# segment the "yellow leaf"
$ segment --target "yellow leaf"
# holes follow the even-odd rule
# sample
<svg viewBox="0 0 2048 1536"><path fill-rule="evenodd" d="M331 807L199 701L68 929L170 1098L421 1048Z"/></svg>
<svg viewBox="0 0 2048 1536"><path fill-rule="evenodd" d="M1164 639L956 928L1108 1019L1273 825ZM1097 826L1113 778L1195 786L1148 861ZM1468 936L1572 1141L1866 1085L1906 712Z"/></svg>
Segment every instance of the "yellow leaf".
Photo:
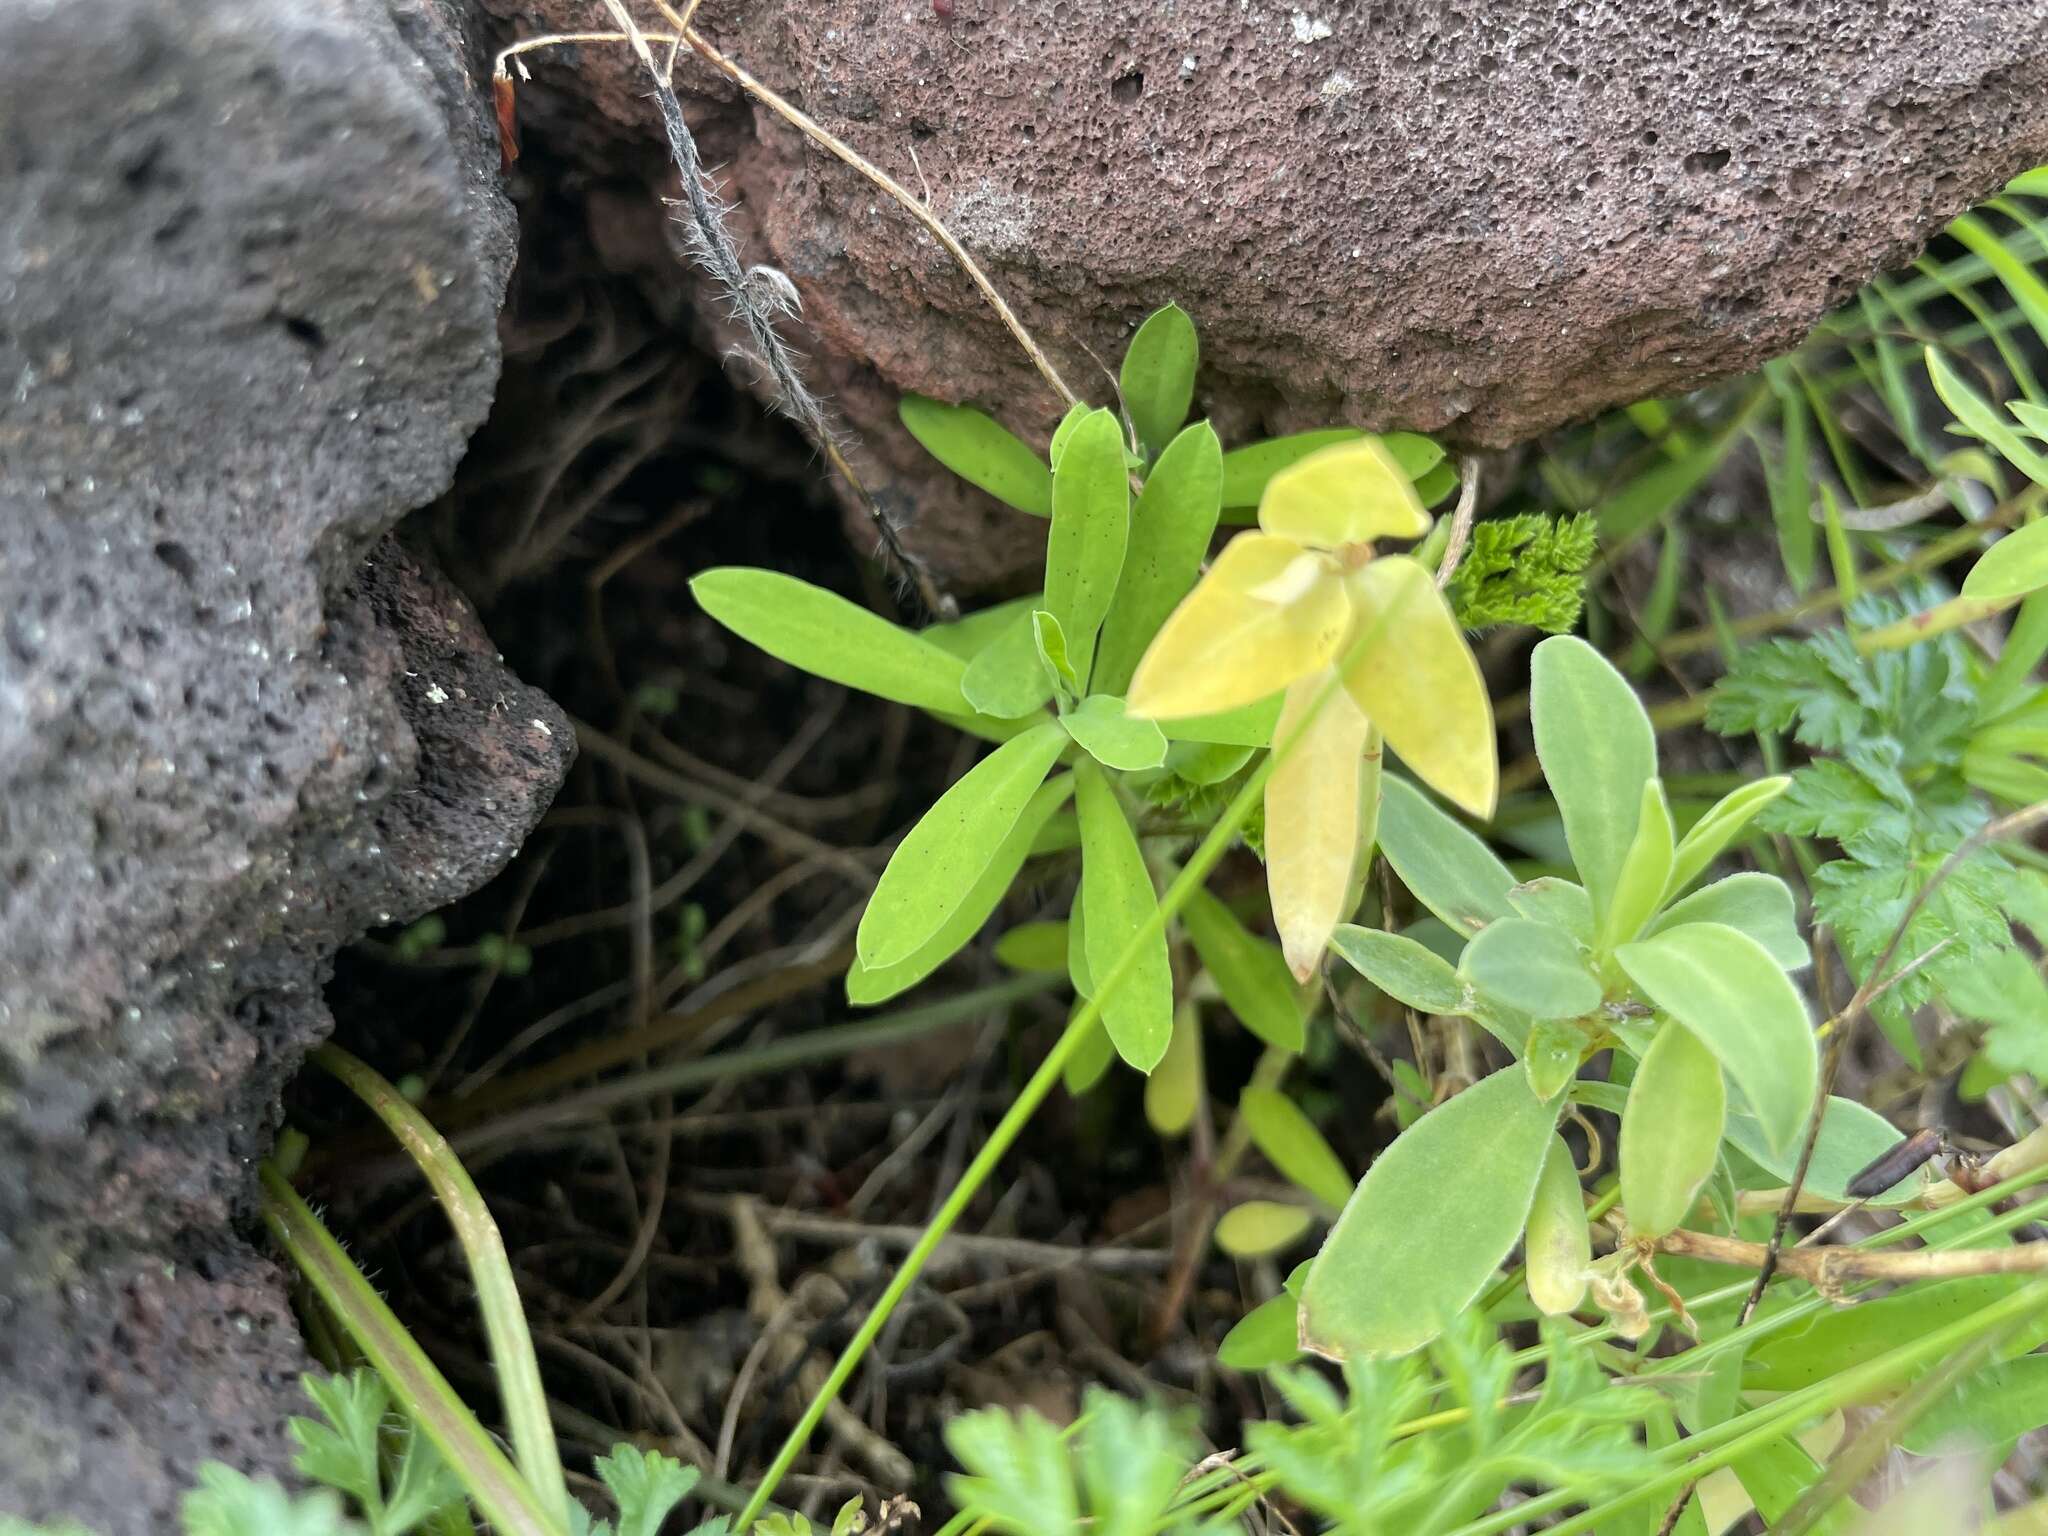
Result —
<svg viewBox="0 0 2048 1536"><path fill-rule="evenodd" d="M1253 1199L1237 1205L1220 1217L1215 1229L1216 1242L1225 1252L1240 1258L1258 1257L1284 1249L1300 1238L1313 1224L1312 1214L1303 1207Z"/></svg>
<svg viewBox="0 0 2048 1536"><path fill-rule="evenodd" d="M1498 758L1493 716L1482 674L1461 630L1426 568L1406 556L1375 558L1348 578L1361 630L1386 620L1376 641L1352 665L1344 680L1351 696L1415 775L1466 811L1485 820L1493 815L1498 791Z"/></svg>
<svg viewBox="0 0 2048 1536"><path fill-rule="evenodd" d="M1260 504L1257 521L1265 532L1328 550L1381 537L1416 538L1428 530L1431 521L1407 476L1378 439L1360 438L1312 454L1271 478Z"/></svg>
<svg viewBox="0 0 2048 1536"><path fill-rule="evenodd" d="M1335 926L1348 916L1347 900L1361 836L1362 780L1371 725L1343 689L1336 690L1310 724L1304 737L1278 764L1264 789L1267 881L1283 953L1296 980L1305 982L1317 967ZM1290 684L1275 732L1276 747L1285 740L1333 675L1327 666Z"/></svg>
<svg viewBox="0 0 2048 1536"><path fill-rule="evenodd" d="M1355 913L1360 905L1371 866L1371 853L1375 844L1381 805L1384 751L1382 732L1368 721L1360 778L1360 814L1358 836L1359 848L1343 905L1345 913Z"/></svg>
<svg viewBox="0 0 2048 1536"><path fill-rule="evenodd" d="M1230 710L1257 701L1332 660L1350 631L1350 601L1335 566L1292 541L1249 531L1234 538L1166 622L1139 663L1128 694L1127 715L1157 719L1175 719Z"/></svg>
<svg viewBox="0 0 2048 1536"><path fill-rule="evenodd" d="M1193 1121L1203 1088L1199 1019L1192 1004L1184 1003L1174 1013L1172 1031L1165 1055L1145 1081L1144 1106L1147 1119L1154 1131L1167 1138L1183 1135Z"/></svg>

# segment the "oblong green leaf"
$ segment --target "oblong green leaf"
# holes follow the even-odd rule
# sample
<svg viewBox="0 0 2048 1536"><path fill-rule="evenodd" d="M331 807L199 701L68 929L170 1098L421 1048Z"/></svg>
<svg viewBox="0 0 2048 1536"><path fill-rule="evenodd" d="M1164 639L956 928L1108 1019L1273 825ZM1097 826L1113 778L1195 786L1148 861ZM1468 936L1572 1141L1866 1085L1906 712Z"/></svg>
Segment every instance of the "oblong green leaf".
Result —
<svg viewBox="0 0 2048 1536"><path fill-rule="evenodd" d="M1191 402L1199 355L1198 340L1193 320L1175 304L1168 304L1148 317L1133 336L1127 348L1119 374L1119 391L1138 438L1149 456L1158 456L1184 423Z"/></svg>
<svg viewBox="0 0 2048 1536"><path fill-rule="evenodd" d="M701 573L690 581L690 590L704 611L726 628L778 659L814 675L891 700L935 711L961 712L964 663L943 649L829 591L778 572L748 567L718 567Z"/></svg>
<svg viewBox="0 0 2048 1536"><path fill-rule="evenodd" d="M1032 641L1042 671L1064 709L1081 697L1081 683L1071 657L1062 623L1055 615L1044 609L1034 609L1030 615Z"/></svg>
<svg viewBox="0 0 2048 1536"><path fill-rule="evenodd" d="M1402 935L1345 923L1333 933L1331 947L1378 989L1406 1006L1428 1015L1464 1016L1473 1004L1468 988L1451 964L1419 942Z"/></svg>
<svg viewBox="0 0 2048 1536"><path fill-rule="evenodd" d="M1433 1340L1476 1297L1523 1231L1560 1106L1536 1100L1519 1069L1495 1073L1431 1111L1396 1139L1367 1171L1312 1266L1302 1291L1301 1335L1304 1346L1330 1358L1390 1358L1408 1354Z"/></svg>
<svg viewBox="0 0 2048 1536"><path fill-rule="evenodd" d="M1560 1137L1551 1136L1527 1222L1525 1242L1525 1271L1531 1298L1541 1312L1555 1316L1573 1311L1583 1298L1588 1284L1587 1271L1591 1261L1590 1230L1579 1177L1569 1146Z"/></svg>
<svg viewBox="0 0 2048 1536"><path fill-rule="evenodd" d="M1587 968L1578 944L1562 930L1520 917L1506 917L1489 924L1464 948L1459 973L1485 996L1538 1020L1580 1018L1601 1006L1601 985Z"/></svg>
<svg viewBox="0 0 2048 1536"><path fill-rule="evenodd" d="M1638 818L1645 784L1656 772L1656 738L1647 715L1628 682L1598 651L1575 636L1553 636L1536 645L1531 662L1530 712L1537 753L1560 812L1578 874L1601 918L1609 911Z"/></svg>
<svg viewBox="0 0 2048 1536"><path fill-rule="evenodd" d="M1729 1467L1766 1529L1786 1529L1778 1524L1822 1475L1821 1465L1806 1447L1788 1432L1730 1460ZM1863 1516L1861 1508L1846 1498L1802 1529L1812 1536L1875 1536L1873 1522Z"/></svg>
<svg viewBox="0 0 2048 1536"><path fill-rule="evenodd" d="M1901 1132L1876 1112L1853 1100L1831 1095L1803 1188L1824 1199L1844 1200L1849 1182L1875 1159L1905 1139ZM1770 1146L1756 1120L1746 1113L1730 1112L1726 1128L1726 1140L1765 1173L1781 1181L1789 1181L1799 1156L1799 1141L1779 1150ZM1935 1176L1925 1167L1903 1183L1868 1202L1876 1206L1909 1204Z"/></svg>
<svg viewBox="0 0 2048 1536"><path fill-rule="evenodd" d="M1781 968L1794 971L1810 964L1811 954L1798 926L1794 898L1789 887L1777 877L1759 872L1740 872L1713 883L1673 904L1651 924L1649 935L1688 923L1711 922L1734 928L1757 940Z"/></svg>
<svg viewBox="0 0 2048 1536"><path fill-rule="evenodd" d="M1744 1363L1742 1380L1745 1390L1781 1392L1794 1391L1834 1377L2009 1296L2031 1278L2019 1275L1993 1275L1911 1285L1894 1294L1848 1307L1830 1309L1769 1334L1750 1347Z"/></svg>
<svg viewBox="0 0 2048 1536"><path fill-rule="evenodd" d="M1816 1045L1803 1001L1770 953L1750 936L1721 923L1695 922L1673 927L1617 950L1618 963L1651 1003L1697 1035L1743 1093L1773 1148L1786 1148L1801 1134L1814 1100L1818 1067Z"/></svg>
<svg viewBox="0 0 2048 1536"><path fill-rule="evenodd" d="M1002 934L995 944L993 953L998 963L1018 972L1064 974L1067 969L1068 924L1061 921L1031 921L1016 925Z"/></svg>
<svg viewBox="0 0 2048 1536"><path fill-rule="evenodd" d="M1776 775L1746 784L1724 796L1699 819L1678 843L1664 900L1669 901L1678 896L1741 834L1753 818L1766 806L1786 791L1792 783L1791 775Z"/></svg>
<svg viewBox="0 0 2048 1536"><path fill-rule="evenodd" d="M1656 911L1669 882L1675 854L1674 825L1661 781L1653 777L1643 787L1636 831L1620 866L1613 897L1602 924L1601 937L1603 951L1637 936Z"/></svg>
<svg viewBox="0 0 2048 1536"><path fill-rule="evenodd" d="M1297 1053L1304 1047L1305 1021L1291 974L1278 947L1250 933L1224 904L1204 889L1193 890L1179 917L1204 967L1215 982L1227 1006L1251 1032L1270 1046Z"/></svg>
<svg viewBox="0 0 2048 1536"><path fill-rule="evenodd" d="M1126 690L1147 647L1177 605L1194 586L1219 517L1222 450L1215 429L1206 421L1190 425L1168 444L1151 469L1132 509L1129 539L1117 588L1098 646L1093 687L1102 693L1121 694Z"/></svg>
<svg viewBox="0 0 2048 1536"><path fill-rule="evenodd" d="M1970 569L1962 583L1961 594L1964 599L2010 599L2024 596L2048 586L2048 519L2018 529L1997 540Z"/></svg>
<svg viewBox="0 0 2048 1536"><path fill-rule="evenodd" d="M1933 1403L1902 1437L1903 1447L1916 1454L1930 1455L1959 1450L1986 1450L2000 1447L2048 1423L2048 1355L2031 1355L1992 1364L1969 1375Z"/></svg>
<svg viewBox="0 0 2048 1536"><path fill-rule="evenodd" d="M1050 464L1056 468L1066 443L1075 427L1091 413L1091 407L1084 402L1076 401L1063 415L1061 420L1056 426L1050 440L1048 457Z"/></svg>
<svg viewBox="0 0 2048 1536"><path fill-rule="evenodd" d="M1051 516L1053 483L1048 465L1027 445L986 415L970 407L950 405L913 393L899 403L899 418L921 445L951 471L1017 510L1041 517Z"/></svg>
<svg viewBox="0 0 2048 1536"><path fill-rule="evenodd" d="M1455 932L1468 937L1495 920L1514 915L1506 893L1517 884L1515 877L1478 836L1438 807L1408 781L1390 772L1383 777L1378 846L1409 891Z"/></svg>
<svg viewBox="0 0 2048 1536"><path fill-rule="evenodd" d="M1086 691L1097 635L1117 588L1128 538L1130 497L1122 437L1115 415L1101 408L1074 427L1052 479L1052 526L1046 547L1045 608L1059 621L1080 691Z"/></svg>
<svg viewBox="0 0 2048 1536"><path fill-rule="evenodd" d="M1223 783L1245 766L1255 749L1243 746L1227 746L1198 742L1172 742L1169 746L1166 764L1167 771L1189 784L1207 786Z"/></svg>
<svg viewBox="0 0 2048 1536"><path fill-rule="evenodd" d="M1203 1077L1199 1022L1193 1006L1184 1004L1174 1011L1169 1042L1163 1057L1145 1080L1143 1098L1146 1119L1151 1128L1162 1137L1175 1138L1185 1133L1195 1116L1203 1091Z"/></svg>
<svg viewBox="0 0 2048 1536"><path fill-rule="evenodd" d="M1252 1200L1234 1206L1217 1221L1214 1235L1218 1246L1234 1257L1248 1258L1268 1255L1290 1246L1306 1233L1314 1223L1313 1215L1303 1207L1270 1201Z"/></svg>
<svg viewBox="0 0 2048 1536"><path fill-rule="evenodd" d="M1656 1033L1630 1087L1620 1134L1620 1181L1631 1232L1642 1237L1659 1237L1684 1224L1716 1162L1726 1116L1726 1093L1720 1062L1690 1031L1669 1022Z"/></svg>
<svg viewBox="0 0 2048 1536"><path fill-rule="evenodd" d="M1516 914L1563 930L1589 948L1595 939L1591 901L1583 887L1558 877L1544 876L1513 887L1507 893L1506 899Z"/></svg>
<svg viewBox="0 0 2048 1536"><path fill-rule="evenodd" d="M967 664L960 691L968 705L977 712L1004 719L1019 718L1043 707L1053 695L1054 683L1040 659L1031 610L1018 612Z"/></svg>
<svg viewBox="0 0 2048 1536"><path fill-rule="evenodd" d="M1203 744L1262 748L1271 744L1283 702L1283 693L1277 691L1259 700L1235 709L1160 721L1162 729L1170 742L1184 741Z"/></svg>
<svg viewBox="0 0 2048 1536"><path fill-rule="evenodd" d="M1340 1211L1350 1198L1355 1182L1322 1134L1288 1095L1276 1089L1249 1086L1240 1097L1239 1109L1254 1143L1279 1173L1333 1210Z"/></svg>
<svg viewBox="0 0 2048 1536"><path fill-rule="evenodd" d="M1229 1369L1246 1372L1262 1371L1297 1359L1301 1353L1297 1340L1299 1304L1293 1295L1283 1292L1250 1311L1233 1326L1217 1347L1217 1362Z"/></svg>
<svg viewBox="0 0 2048 1536"><path fill-rule="evenodd" d="M1073 740L1104 766L1123 771L1140 771L1162 767L1167 755L1167 741L1153 721L1126 716L1123 699L1098 693L1087 698L1060 719Z"/></svg>
<svg viewBox="0 0 2048 1536"><path fill-rule="evenodd" d="M1157 895L1133 831L1113 789L1097 765L1085 759L1076 766L1077 800L1083 851L1082 893L1085 898L1085 948L1108 1032L1120 1056L1139 1071L1149 1073L1163 1058L1174 1030L1172 977L1164 931L1157 923ZM1136 964L1110 988L1110 973L1128 945L1150 925Z"/></svg>
<svg viewBox="0 0 2048 1536"><path fill-rule="evenodd" d="M1099 1018L1087 1031L1064 1063L1062 1078L1063 1085L1070 1096L1077 1098L1083 1096L1098 1084L1116 1059L1115 1048Z"/></svg>
<svg viewBox="0 0 2048 1536"><path fill-rule="evenodd" d="M856 935L856 951L864 965L877 970L898 964L918 951L968 897L1070 739L1057 723L1049 720L995 748L948 789L902 841L891 858L863 914Z"/></svg>
<svg viewBox="0 0 2048 1536"><path fill-rule="evenodd" d="M930 938L908 956L888 966L870 966L857 955L846 979L847 1000L857 1005L872 1005L886 1000L919 983L962 948L981 930L1011 888L1043 826L1074 790L1071 775L1063 775L1039 786L1002 840L988 864Z"/></svg>
<svg viewBox="0 0 2048 1536"><path fill-rule="evenodd" d="M1926 366L1937 393L1962 426L1987 443L2035 483L2048 485L2048 459L2029 445L2006 414L1965 382L1937 349L1930 345L1925 351Z"/></svg>
<svg viewBox="0 0 2048 1536"><path fill-rule="evenodd" d="M1588 1038L1584 1029L1571 1019L1541 1021L1529 1030L1522 1051L1522 1063L1532 1092L1540 1099L1549 1101L1575 1077L1584 1057Z"/></svg>

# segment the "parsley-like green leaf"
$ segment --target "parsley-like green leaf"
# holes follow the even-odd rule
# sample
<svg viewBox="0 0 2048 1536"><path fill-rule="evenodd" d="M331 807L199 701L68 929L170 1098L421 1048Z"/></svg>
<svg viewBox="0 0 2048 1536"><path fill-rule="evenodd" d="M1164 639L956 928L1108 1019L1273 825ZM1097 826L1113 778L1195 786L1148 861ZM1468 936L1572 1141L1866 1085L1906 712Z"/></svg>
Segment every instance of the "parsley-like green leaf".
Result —
<svg viewBox="0 0 2048 1536"><path fill-rule="evenodd" d="M1815 750L1836 753L1871 750L1877 743L1893 743L1892 757L1901 771L1957 763L1974 723L1975 704L1964 653L1953 635L1870 656L1860 654L1849 631L1836 629L1806 639L1765 642L1745 649L1708 699L1707 725L1724 734L1790 731L1799 742ZM1852 620L1861 627L1876 627L1906 617L1916 606L1886 597L1862 600L1851 609Z"/></svg>
<svg viewBox="0 0 2048 1536"><path fill-rule="evenodd" d="M609 1456L599 1459L594 1467L618 1507L617 1536L655 1536L674 1507L693 1489L699 1479L699 1471L665 1455L622 1443Z"/></svg>
<svg viewBox="0 0 2048 1536"><path fill-rule="evenodd" d="M370 1370L360 1369L345 1375L303 1378L302 1385L327 1422L294 1416L288 1427L301 1448L293 1464L303 1476L341 1491L358 1507L368 1521L371 1536L406 1536L463 1496L460 1483L432 1445L408 1421L395 1429L387 1418L389 1399L384 1383ZM382 1453L388 1442L397 1461L387 1483Z"/></svg>
<svg viewBox="0 0 2048 1536"><path fill-rule="evenodd" d="M1462 627L1474 629L1503 624L1525 624L1557 634L1575 628L1583 603L1586 568L1596 551L1596 526L1591 514L1582 513L1561 518L1528 512L1475 524L1469 549L1452 575L1446 594Z"/></svg>
<svg viewBox="0 0 2048 1536"><path fill-rule="evenodd" d="M344 1517L339 1497L329 1488L294 1496L270 1479L258 1482L218 1462L203 1465L198 1472L199 1487L186 1495L180 1508L185 1536L360 1536L361 1527Z"/></svg>

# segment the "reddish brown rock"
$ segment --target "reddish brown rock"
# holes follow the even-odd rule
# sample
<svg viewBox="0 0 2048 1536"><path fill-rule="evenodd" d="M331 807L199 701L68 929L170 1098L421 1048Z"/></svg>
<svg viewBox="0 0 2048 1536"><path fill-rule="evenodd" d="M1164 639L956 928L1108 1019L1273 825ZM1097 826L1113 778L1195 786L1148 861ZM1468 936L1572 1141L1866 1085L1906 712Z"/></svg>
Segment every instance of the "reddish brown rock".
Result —
<svg viewBox="0 0 2048 1536"><path fill-rule="evenodd" d="M1170 298L1195 315L1205 346L1201 400L1228 437L1338 420L1440 432L1466 443L1503 446L1599 409L1741 370L1796 343L1818 316L1874 274L1905 261L1955 212L2048 155L2048 5L2042 0L1799 0L1508 0L1504 3L1081 3L1077 0L709 0L701 26L750 69L912 188L929 185L932 207L984 263L1077 392L1108 397L1091 353L1113 364L1133 323ZM893 426L893 402L905 389L988 403L1021 432L1043 435L1058 405L935 243L869 185L692 64L708 155L738 206L752 259L780 265L803 292L820 382L865 441L873 478L914 512L917 543L959 581L1000 580L1029 552L1031 527L946 483ZM534 66L541 81L591 96L601 117L642 132L653 117L622 52L593 46ZM486 2L528 31L591 24L588 4Z"/></svg>

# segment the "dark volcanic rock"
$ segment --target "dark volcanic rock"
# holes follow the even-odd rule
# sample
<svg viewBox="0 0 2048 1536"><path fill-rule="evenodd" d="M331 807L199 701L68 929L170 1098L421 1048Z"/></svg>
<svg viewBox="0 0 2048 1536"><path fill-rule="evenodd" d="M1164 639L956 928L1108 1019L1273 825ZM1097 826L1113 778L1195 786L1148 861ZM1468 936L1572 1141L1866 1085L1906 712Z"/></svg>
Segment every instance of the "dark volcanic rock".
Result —
<svg viewBox="0 0 2048 1536"><path fill-rule="evenodd" d="M916 191L978 257L1079 393L1108 394L1090 351L1113 364L1133 323L1170 298L1192 311L1204 342L1203 407L1231 437L1335 421L1436 431L1475 445L1505 445L1593 411L1743 369L1796 343L1824 310L1913 253L1953 214L2048 154L2048 0L1495 0L1267 1L902 0L711 0L699 24L740 62ZM917 509L916 542L959 579L1013 574L1042 530L948 484L893 425L893 404L905 389L992 404L1015 428L1043 438L1059 406L937 244L874 188L692 61L681 81L700 96L708 151L752 236L749 257L783 267L802 290L822 384L867 442L869 474ZM591 95L601 115L646 134L653 115L621 49L530 56L545 87ZM534 32L589 25L581 0L484 0Z"/></svg>
<svg viewBox="0 0 2048 1536"><path fill-rule="evenodd" d="M231 1233L252 1230L253 1164L269 1147L280 1085L330 1024L320 994L333 949L372 923L410 917L470 889L498 868L545 808L572 751L568 725L549 703L508 676L464 601L385 534L401 514L440 493L489 402L498 364L493 317L513 245L467 45L434 8L387 12L362 0L128 0L87 8L0 2L0 1514L75 1516L106 1535L171 1529L174 1501L204 1457L276 1469L300 1355L274 1270Z"/></svg>

